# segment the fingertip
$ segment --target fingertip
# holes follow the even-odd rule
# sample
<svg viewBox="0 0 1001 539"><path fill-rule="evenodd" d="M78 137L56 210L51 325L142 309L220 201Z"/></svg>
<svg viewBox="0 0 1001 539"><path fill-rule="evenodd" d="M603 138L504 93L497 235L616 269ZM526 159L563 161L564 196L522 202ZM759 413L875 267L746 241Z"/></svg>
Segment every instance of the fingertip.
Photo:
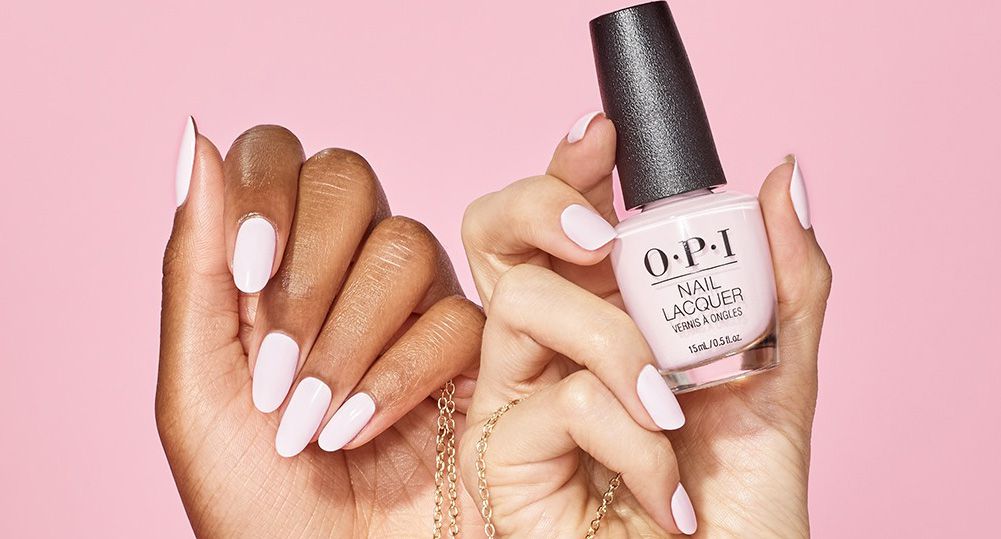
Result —
<svg viewBox="0 0 1001 539"><path fill-rule="evenodd" d="M565 235L577 246L591 253L602 250L609 245L616 236L616 232L613 226L592 209L580 204L570 204L560 213L560 224ZM596 264L600 259L591 262Z"/></svg>
<svg viewBox="0 0 1001 539"><path fill-rule="evenodd" d="M555 151L548 169L549 174L559 178L579 191L584 192L593 188L604 180L609 180L615 164L615 153L616 137L614 125L601 111L587 114L577 121L568 133L561 141Z"/></svg>

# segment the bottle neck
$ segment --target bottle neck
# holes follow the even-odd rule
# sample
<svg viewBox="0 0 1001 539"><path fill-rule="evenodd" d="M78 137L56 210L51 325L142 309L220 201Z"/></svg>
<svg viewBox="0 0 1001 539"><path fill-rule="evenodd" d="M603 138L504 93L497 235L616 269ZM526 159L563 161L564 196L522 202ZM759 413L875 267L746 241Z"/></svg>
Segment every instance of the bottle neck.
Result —
<svg viewBox="0 0 1001 539"><path fill-rule="evenodd" d="M712 194L713 192L710 188L699 189L675 195L646 204L641 207L641 212L649 211L673 204L682 201L703 196Z"/></svg>

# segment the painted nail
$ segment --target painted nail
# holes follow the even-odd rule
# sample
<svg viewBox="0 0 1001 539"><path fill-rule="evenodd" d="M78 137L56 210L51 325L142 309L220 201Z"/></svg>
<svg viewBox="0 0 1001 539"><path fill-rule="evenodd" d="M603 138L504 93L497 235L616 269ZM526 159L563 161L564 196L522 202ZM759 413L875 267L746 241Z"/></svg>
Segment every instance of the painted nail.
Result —
<svg viewBox="0 0 1001 539"><path fill-rule="evenodd" d="M267 335L263 340L259 350L254 371L252 390L253 401L256 408L262 412L269 413L277 409L285 399L294 379L300 350L296 342L286 334L274 332Z"/></svg>
<svg viewBox="0 0 1001 539"><path fill-rule="evenodd" d="M233 274L235 283L238 289L245 293L256 293L263 289L270 278L275 255L276 243L276 233L274 227L265 219L261 217L251 217L242 222L237 235L233 260Z"/></svg>
<svg viewBox="0 0 1001 539"><path fill-rule="evenodd" d="M193 171L197 131L193 117L188 116L182 137L176 165L175 182L176 204L178 207L183 204L187 196Z"/></svg>
<svg viewBox="0 0 1001 539"><path fill-rule="evenodd" d="M301 452L308 444L317 430L329 406L331 399L331 390L325 383L315 378L309 377L301 381L293 394L282 418L277 432L275 444L277 452L284 457L292 457Z"/></svg>
<svg viewBox="0 0 1001 539"><path fill-rule="evenodd" d="M596 250L615 238L616 234L615 230L608 222L595 212L581 205L573 204L564 209L560 217L561 225L565 234L575 243L586 250Z"/></svg>
<svg viewBox="0 0 1001 539"><path fill-rule="evenodd" d="M812 227L807 190L797 158L791 154L786 160L790 159L794 165L790 187L790 194L794 209L801 224L804 229L809 229Z"/></svg>
<svg viewBox="0 0 1001 539"><path fill-rule="evenodd" d="M574 123L567 135L567 139L568 143L575 143L583 139L589 126L592 121L602 111L594 111L583 116Z"/></svg>
<svg viewBox="0 0 1001 539"><path fill-rule="evenodd" d="M372 417L375 411L375 402L367 393L358 393L347 400L335 413L320 434L318 442L322 450L331 452L339 450L352 440L362 430Z"/></svg>
<svg viewBox="0 0 1001 539"><path fill-rule="evenodd" d="M679 483L671 499L671 508L674 520L676 525L681 532L687 535L691 535L695 533L697 529L697 521L694 509L690 499L684 487Z"/></svg>
<svg viewBox="0 0 1001 539"><path fill-rule="evenodd" d="M657 426L664 430L675 430L681 428L685 422L685 416L676 398L667 383L654 366L647 364L641 371L637 379L637 393L641 402Z"/></svg>

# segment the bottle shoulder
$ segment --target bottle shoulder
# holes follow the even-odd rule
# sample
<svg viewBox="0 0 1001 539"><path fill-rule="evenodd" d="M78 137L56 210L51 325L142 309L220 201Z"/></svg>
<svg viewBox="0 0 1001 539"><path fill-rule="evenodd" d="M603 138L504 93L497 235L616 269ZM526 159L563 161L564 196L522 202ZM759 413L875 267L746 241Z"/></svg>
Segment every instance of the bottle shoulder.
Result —
<svg viewBox="0 0 1001 539"><path fill-rule="evenodd" d="M744 193L728 191L710 193L700 196L692 197L674 201L665 201L641 212L630 216L620 222L616 229L619 235L629 234L639 229L645 228L679 220L685 220L722 212L753 209L760 212L760 207L757 197Z"/></svg>

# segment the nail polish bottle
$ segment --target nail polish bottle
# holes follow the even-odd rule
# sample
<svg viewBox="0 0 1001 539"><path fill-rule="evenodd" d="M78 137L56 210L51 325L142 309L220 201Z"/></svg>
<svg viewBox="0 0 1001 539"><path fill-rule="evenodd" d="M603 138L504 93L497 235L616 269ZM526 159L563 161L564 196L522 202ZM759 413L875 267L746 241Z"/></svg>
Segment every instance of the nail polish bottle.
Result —
<svg viewBox="0 0 1001 539"><path fill-rule="evenodd" d="M697 84L674 20L665 2L652 2L606 14L589 22L604 112L618 130L616 166L626 207L642 211L620 222L612 254L614 273L627 310L652 348L660 372L675 392L686 392L715 385L776 367L776 294L768 241L757 197L721 190L726 183Z"/></svg>

